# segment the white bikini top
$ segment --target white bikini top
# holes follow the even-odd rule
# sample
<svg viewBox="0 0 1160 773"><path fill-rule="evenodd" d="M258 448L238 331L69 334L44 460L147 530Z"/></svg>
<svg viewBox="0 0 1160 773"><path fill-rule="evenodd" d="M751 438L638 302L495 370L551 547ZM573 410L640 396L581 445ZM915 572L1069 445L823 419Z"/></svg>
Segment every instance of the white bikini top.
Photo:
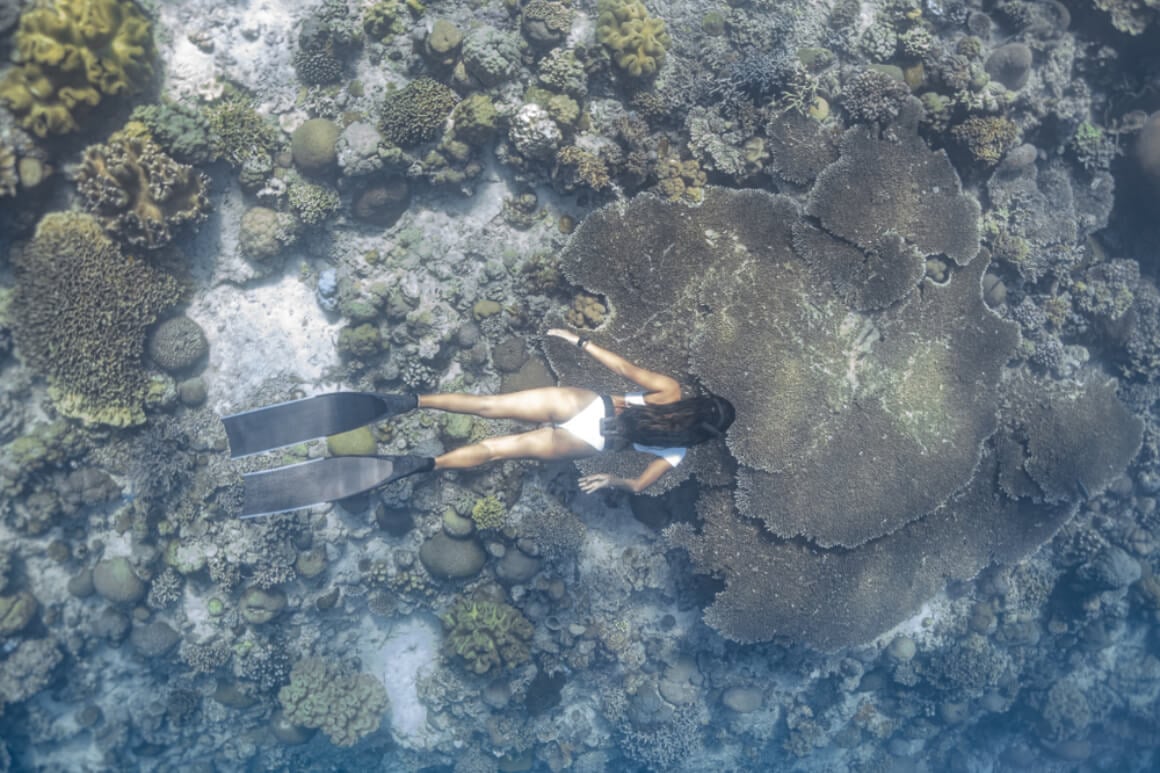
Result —
<svg viewBox="0 0 1160 773"><path fill-rule="evenodd" d="M679 447L665 448L654 446L645 446L634 442L633 447L637 451L654 455L664 459L674 468L678 466L685 456L687 448ZM631 406L641 406L646 405L644 392L625 393L625 404Z"/></svg>

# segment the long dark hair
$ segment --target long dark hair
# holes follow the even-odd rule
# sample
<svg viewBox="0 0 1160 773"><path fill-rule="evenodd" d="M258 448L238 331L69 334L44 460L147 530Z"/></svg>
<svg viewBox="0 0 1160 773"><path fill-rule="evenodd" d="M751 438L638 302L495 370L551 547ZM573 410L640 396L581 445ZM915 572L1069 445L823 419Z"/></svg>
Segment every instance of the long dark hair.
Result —
<svg viewBox="0 0 1160 773"><path fill-rule="evenodd" d="M724 398L713 395L706 395L681 400L674 403L659 405L628 406L616 417L613 425L615 438L623 443L635 443L646 446L663 447L689 447L722 436L733 422L735 414L732 404Z"/></svg>

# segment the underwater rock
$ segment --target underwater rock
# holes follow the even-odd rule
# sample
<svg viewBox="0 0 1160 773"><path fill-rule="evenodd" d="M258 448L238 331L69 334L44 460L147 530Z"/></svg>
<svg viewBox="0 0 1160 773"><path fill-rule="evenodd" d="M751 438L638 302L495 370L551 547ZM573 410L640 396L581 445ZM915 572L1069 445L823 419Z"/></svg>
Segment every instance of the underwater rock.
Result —
<svg viewBox="0 0 1160 773"><path fill-rule="evenodd" d="M455 539L440 531L421 545L419 557L423 565L432 576L442 579L464 579L478 574L486 560L486 553L475 539Z"/></svg>
<svg viewBox="0 0 1160 773"><path fill-rule="evenodd" d="M138 578L128 560L122 556L99 561L93 569L93 585L99 595L111 602L121 604L135 603L145 597L146 590L145 583Z"/></svg>
<svg viewBox="0 0 1160 773"><path fill-rule="evenodd" d="M146 657L157 657L163 655L173 648L181 638L173 628L163 621L155 621L144 625L135 627L130 635L130 643L138 653Z"/></svg>
<svg viewBox="0 0 1160 773"><path fill-rule="evenodd" d="M328 119L309 119L295 129L291 136L291 154L296 168L304 174L312 176L325 176L335 171L338 165L338 157L336 147L341 131L339 125Z"/></svg>
<svg viewBox="0 0 1160 773"><path fill-rule="evenodd" d="M762 691L754 687L730 687L722 693L722 704L732 711L739 714L750 713L760 708L762 704Z"/></svg>
<svg viewBox="0 0 1160 773"><path fill-rule="evenodd" d="M252 624L258 625L266 623L275 618L287 605L287 598L284 592L277 589L265 590L254 585L245 590L238 604L239 611L243 619Z"/></svg>

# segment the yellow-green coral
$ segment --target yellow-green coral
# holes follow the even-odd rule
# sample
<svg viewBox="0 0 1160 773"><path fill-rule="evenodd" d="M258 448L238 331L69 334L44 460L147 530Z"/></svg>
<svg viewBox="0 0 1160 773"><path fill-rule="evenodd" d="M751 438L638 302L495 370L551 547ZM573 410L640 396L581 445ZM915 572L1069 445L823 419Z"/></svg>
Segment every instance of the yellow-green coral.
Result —
<svg viewBox="0 0 1160 773"><path fill-rule="evenodd" d="M372 675L364 673L352 673L339 663L318 658L307 658L296 663L291 670L290 683L279 690L278 696L287 720L294 725L321 729L336 746L352 746L363 737L377 730L388 705L388 696L382 683Z"/></svg>
<svg viewBox="0 0 1160 773"><path fill-rule="evenodd" d="M110 234L133 246L155 249L171 242L174 229L186 224L195 224L204 220L210 207L208 194L209 178L202 172L173 160L152 140L145 124L131 121L124 129L113 134L106 143L88 147L76 174L77 188L88 210L97 216Z"/></svg>
<svg viewBox="0 0 1160 773"><path fill-rule="evenodd" d="M671 40L665 29L664 21L650 15L641 0L601 0L598 4L597 39L608 51L619 68L625 73L633 77L652 76L659 69Z"/></svg>
<svg viewBox="0 0 1160 773"><path fill-rule="evenodd" d="M473 673L482 674L494 667L510 668L527 660L530 656L529 643L534 632L532 624L516 609L508 604L483 600L475 601L461 599L441 618L447 631L446 648L449 652L462 658Z"/></svg>
<svg viewBox="0 0 1160 773"><path fill-rule="evenodd" d="M478 529L498 529L504 525L507 515L507 508L495 495L489 495L476 501L472 508L471 517Z"/></svg>
<svg viewBox="0 0 1160 773"><path fill-rule="evenodd" d="M22 126L40 137L77 131L85 111L98 105L102 98L139 90L151 75L155 52L151 24L134 3L127 0L57 0L32 7L22 15L16 37L15 59L18 65L0 83L0 98L20 120Z"/></svg>
<svg viewBox="0 0 1160 773"><path fill-rule="evenodd" d="M47 378L59 413L91 422L123 426L143 422L147 382L142 366L145 334L160 312L177 301L180 295L177 281L133 257L123 255L91 215L76 213L51 213L42 219L30 244L12 258L17 278L12 306L15 340L26 363Z"/></svg>

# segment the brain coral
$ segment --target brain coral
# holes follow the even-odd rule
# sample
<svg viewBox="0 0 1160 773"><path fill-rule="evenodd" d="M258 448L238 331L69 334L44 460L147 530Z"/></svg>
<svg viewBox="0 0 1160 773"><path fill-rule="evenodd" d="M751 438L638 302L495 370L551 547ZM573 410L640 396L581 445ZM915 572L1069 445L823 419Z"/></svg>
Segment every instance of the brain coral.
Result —
<svg viewBox="0 0 1160 773"><path fill-rule="evenodd" d="M151 74L154 49L150 22L131 0L55 0L33 5L22 15L16 37L15 58L18 66L11 70L0 84L0 100L6 103L25 128L42 137L75 131L81 128L78 120L104 97L133 92L142 87Z"/></svg>
<svg viewBox="0 0 1160 773"><path fill-rule="evenodd" d="M79 213L55 213L44 216L28 246L13 255L16 279L12 308L15 340L26 363L48 379L57 409L64 415L104 424L125 425L144 422L143 400L147 381L141 363L146 332L159 313L179 300L178 282L132 256L123 255L92 216Z"/></svg>
<svg viewBox="0 0 1160 773"><path fill-rule="evenodd" d="M860 159L870 143L887 146L868 167L878 180L912 193L938 186L945 203L935 220L914 226L896 202L876 197L877 185L869 186L869 201L847 207L854 229L826 197L846 198L846 188L867 191L863 169L843 157L822 172L809 200L822 213L820 230L786 195L707 188L703 204L694 208L644 195L597 210L578 229L560 258L568 280L604 297L611 310L593 337L631 358L731 398L739 415L724 447L696 446L666 486L694 474L701 484L701 532L684 525L670 529L673 544L687 548L698 570L724 577L726 586L706 613L706 620L728 637L747 642L787 635L824 649L863 642L907 617L949 577L970 578L992 560L1013 561L1048 539L1073 510L1045 494L1068 479L1098 490L1139 448L1139 425L1103 387L1079 386L1038 409L1004 395L1003 369L1019 343L1016 326L995 316L983 303L980 283L987 261L975 260L978 206L964 195L941 154L931 154L918 140L891 145L853 130L842 149ZM563 381L611 391L627 387L552 341L547 353ZM1078 471L1042 450L1085 434L1094 441ZM936 251L966 262L941 283L920 279L919 262ZM1001 458L1007 467L1017 467L1040 488L1023 498L997 491ZM584 471L627 469L626 454L605 454L583 462ZM862 228L875 208L890 226Z"/></svg>
<svg viewBox="0 0 1160 773"><path fill-rule="evenodd" d="M77 187L87 209L99 219L110 234L133 246L154 250L170 242L175 228L188 223L198 223L205 219L210 205L208 194L209 178L202 172L173 160L150 138L144 124L130 123L126 128L111 135L107 143L89 146L76 173Z"/></svg>

